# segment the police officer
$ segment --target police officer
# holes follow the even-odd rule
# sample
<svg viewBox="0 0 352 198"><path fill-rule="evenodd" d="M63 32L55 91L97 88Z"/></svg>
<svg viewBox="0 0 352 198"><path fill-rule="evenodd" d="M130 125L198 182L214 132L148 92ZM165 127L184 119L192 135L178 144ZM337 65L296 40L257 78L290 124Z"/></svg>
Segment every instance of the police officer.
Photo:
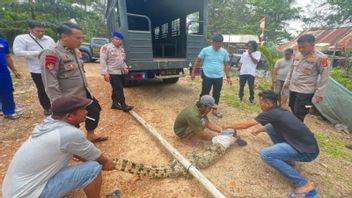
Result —
<svg viewBox="0 0 352 198"><path fill-rule="evenodd" d="M125 76L128 72L128 68L124 61L126 56L123 48L122 47L124 37L121 33L117 32L112 33L111 43L106 44L101 48L100 52L100 56L101 74L103 75L106 82L110 82L112 89L112 104L111 109L118 109L127 112L133 109L133 106L130 106L125 103L125 99L123 91L123 81Z"/></svg>
<svg viewBox="0 0 352 198"><path fill-rule="evenodd" d="M72 23L63 23L58 27L57 32L59 36L59 41L52 46L44 50L40 56L40 60L41 66L43 83L47 94L51 102L51 103L60 96L66 95L70 95L88 98L94 101L85 109L88 111L87 116L90 119L86 119L85 123L85 127L87 131L87 139L93 142L97 142L107 140L108 137L104 136L99 136L94 133L99 121L101 108L97 100L93 96L89 88L83 69L83 62L79 59L80 55L80 51L77 49L82 43L84 36L80 27Z"/></svg>
<svg viewBox="0 0 352 198"><path fill-rule="evenodd" d="M330 66L329 67L328 57L315 49L315 37L311 34L302 35L297 41L298 49L301 54L297 55L294 59L293 64L289 73L286 78L284 86L285 89L289 89L290 96L289 97L289 105L292 111L296 117L303 121L305 117L313 103L320 103L323 99L325 90L327 86L328 79Z"/></svg>

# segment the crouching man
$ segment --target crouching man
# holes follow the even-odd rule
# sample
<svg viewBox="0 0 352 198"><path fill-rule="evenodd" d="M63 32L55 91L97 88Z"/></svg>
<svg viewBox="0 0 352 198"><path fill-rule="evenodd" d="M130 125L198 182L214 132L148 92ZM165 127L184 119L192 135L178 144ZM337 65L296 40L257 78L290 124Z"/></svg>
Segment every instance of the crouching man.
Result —
<svg viewBox="0 0 352 198"><path fill-rule="evenodd" d="M83 188L87 197L92 197L96 198L100 197L100 193L102 181L102 170L113 170L113 161L105 156L89 141L85 137L83 132L74 126L85 121L87 112L85 108L92 103L92 100L85 98L73 96L62 96L53 101L52 106L52 116L48 117L42 122L35 127L31 135L23 144L16 153L10 164L2 186L3 198L24 197L60 197L77 188ZM83 160L85 162L75 165L70 165L69 163L73 156ZM115 191L114 194L119 194Z"/></svg>
<svg viewBox="0 0 352 198"><path fill-rule="evenodd" d="M260 155L263 161L277 170L291 181L295 188L290 197L314 197L317 193L313 182L309 181L294 168L292 162L296 161L307 162L313 161L319 155L319 150L317 142L313 134L307 126L292 113L278 106L277 103L278 96L272 91L264 91L259 94L259 103L263 112L258 115L254 120L236 124L223 126L224 128L245 129L260 124L264 126L258 128L252 132L253 135L257 135L262 132L267 132L273 142L273 145L263 149L260 151Z"/></svg>
<svg viewBox="0 0 352 198"><path fill-rule="evenodd" d="M191 105L182 110L176 118L174 125L174 131L176 135L180 138L182 142L190 146L194 146L193 138L195 137L199 139L210 141L215 135L209 132L205 131L206 128L210 130L215 132L220 133L224 132L221 127L218 126L209 121L207 115L212 109L216 109L217 107L215 100L212 96L207 95L203 95L196 104ZM246 142L238 137L237 143L241 146L246 145Z"/></svg>

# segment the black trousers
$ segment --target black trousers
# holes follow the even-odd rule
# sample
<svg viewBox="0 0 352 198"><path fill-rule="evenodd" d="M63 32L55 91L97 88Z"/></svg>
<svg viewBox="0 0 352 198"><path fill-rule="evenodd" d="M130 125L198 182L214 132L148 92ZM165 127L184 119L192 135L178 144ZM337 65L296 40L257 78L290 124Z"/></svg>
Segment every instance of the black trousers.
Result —
<svg viewBox="0 0 352 198"><path fill-rule="evenodd" d="M117 102L121 104L121 105L125 105L125 99L123 89L123 85L124 75L122 75L110 74L110 82L112 89L112 95L111 97L113 102Z"/></svg>
<svg viewBox="0 0 352 198"><path fill-rule="evenodd" d="M213 95L216 104L219 104L220 94L221 96L221 91L223 83L223 78L210 78L204 75L203 71L202 73L202 88L201 92L200 97L204 95L208 95L212 87L213 89Z"/></svg>
<svg viewBox="0 0 352 198"><path fill-rule="evenodd" d="M313 105L312 103L312 99L314 94L306 94L294 92L290 91L289 101L289 105L291 109L295 116L303 122L305 117L309 112L309 108L306 107L306 105Z"/></svg>
<svg viewBox="0 0 352 198"><path fill-rule="evenodd" d="M97 128L100 119L100 115L101 107L97 99L93 97L87 92L87 96L88 98L93 100L93 102L89 105L86 108L87 112L87 116L91 117L91 118L95 119L95 121L88 119L85 120L85 127L87 131L91 131Z"/></svg>
<svg viewBox="0 0 352 198"><path fill-rule="evenodd" d="M244 87L246 83L247 81L248 83L249 91L250 95L249 100L252 101L253 101L254 97L254 87L255 77L251 75L240 75L240 79L239 98L242 99L243 99L244 93Z"/></svg>
<svg viewBox="0 0 352 198"><path fill-rule="evenodd" d="M35 84L37 89L37 93L39 100L40 104L42 107L42 108L47 110L51 108L51 105L50 100L47 95L45 91L45 90L42 79L41 74L35 73L31 73L31 76Z"/></svg>

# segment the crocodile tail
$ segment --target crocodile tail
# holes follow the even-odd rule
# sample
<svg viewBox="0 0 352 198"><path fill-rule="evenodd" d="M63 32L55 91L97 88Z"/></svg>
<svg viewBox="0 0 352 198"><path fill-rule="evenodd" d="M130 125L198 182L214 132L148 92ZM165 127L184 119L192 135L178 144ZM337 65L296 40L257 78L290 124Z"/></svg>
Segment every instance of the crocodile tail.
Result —
<svg viewBox="0 0 352 198"><path fill-rule="evenodd" d="M178 163L174 163L174 162L169 165L159 166L150 165L146 165L142 163L136 163L129 160L121 159L114 159L115 165L114 169L136 175L140 176L144 176L152 178L164 178L177 177L185 174L184 171L185 171L183 167Z"/></svg>

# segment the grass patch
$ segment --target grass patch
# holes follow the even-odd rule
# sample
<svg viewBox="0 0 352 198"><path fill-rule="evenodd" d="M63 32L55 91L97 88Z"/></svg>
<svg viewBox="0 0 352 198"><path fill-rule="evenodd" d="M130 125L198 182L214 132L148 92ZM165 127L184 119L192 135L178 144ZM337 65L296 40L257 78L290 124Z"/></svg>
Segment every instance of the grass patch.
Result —
<svg viewBox="0 0 352 198"><path fill-rule="evenodd" d="M330 73L332 77L342 85L348 89L348 90L352 91L352 81L348 76L347 71L344 70L340 68L336 67L337 68L333 68Z"/></svg>
<svg viewBox="0 0 352 198"><path fill-rule="evenodd" d="M228 105L236 108L247 113L251 113L254 112L258 113L262 111L261 110L258 103L258 97L256 92L255 95L255 103L251 104L248 99L249 97L248 84L245 85L244 95L243 100L241 103L238 96L239 86L238 80L235 73L232 77L233 85L230 87L224 88L223 86L221 100L222 100ZM258 83L261 84L263 83Z"/></svg>
<svg viewBox="0 0 352 198"><path fill-rule="evenodd" d="M228 105L236 108L247 113L253 112L257 112L257 113L261 112L261 110L258 104L256 103L253 104L249 103L250 102L244 99L249 97L245 95L244 98L243 102L240 102L239 98L237 97L238 93L233 89L222 90L222 100Z"/></svg>
<svg viewBox="0 0 352 198"><path fill-rule="evenodd" d="M347 140L342 140L336 137L327 135L323 133L315 133L315 136L317 140L319 145L320 151L329 156L337 158L341 158L347 161L352 162L352 154L351 150L347 149L344 144L348 144Z"/></svg>

